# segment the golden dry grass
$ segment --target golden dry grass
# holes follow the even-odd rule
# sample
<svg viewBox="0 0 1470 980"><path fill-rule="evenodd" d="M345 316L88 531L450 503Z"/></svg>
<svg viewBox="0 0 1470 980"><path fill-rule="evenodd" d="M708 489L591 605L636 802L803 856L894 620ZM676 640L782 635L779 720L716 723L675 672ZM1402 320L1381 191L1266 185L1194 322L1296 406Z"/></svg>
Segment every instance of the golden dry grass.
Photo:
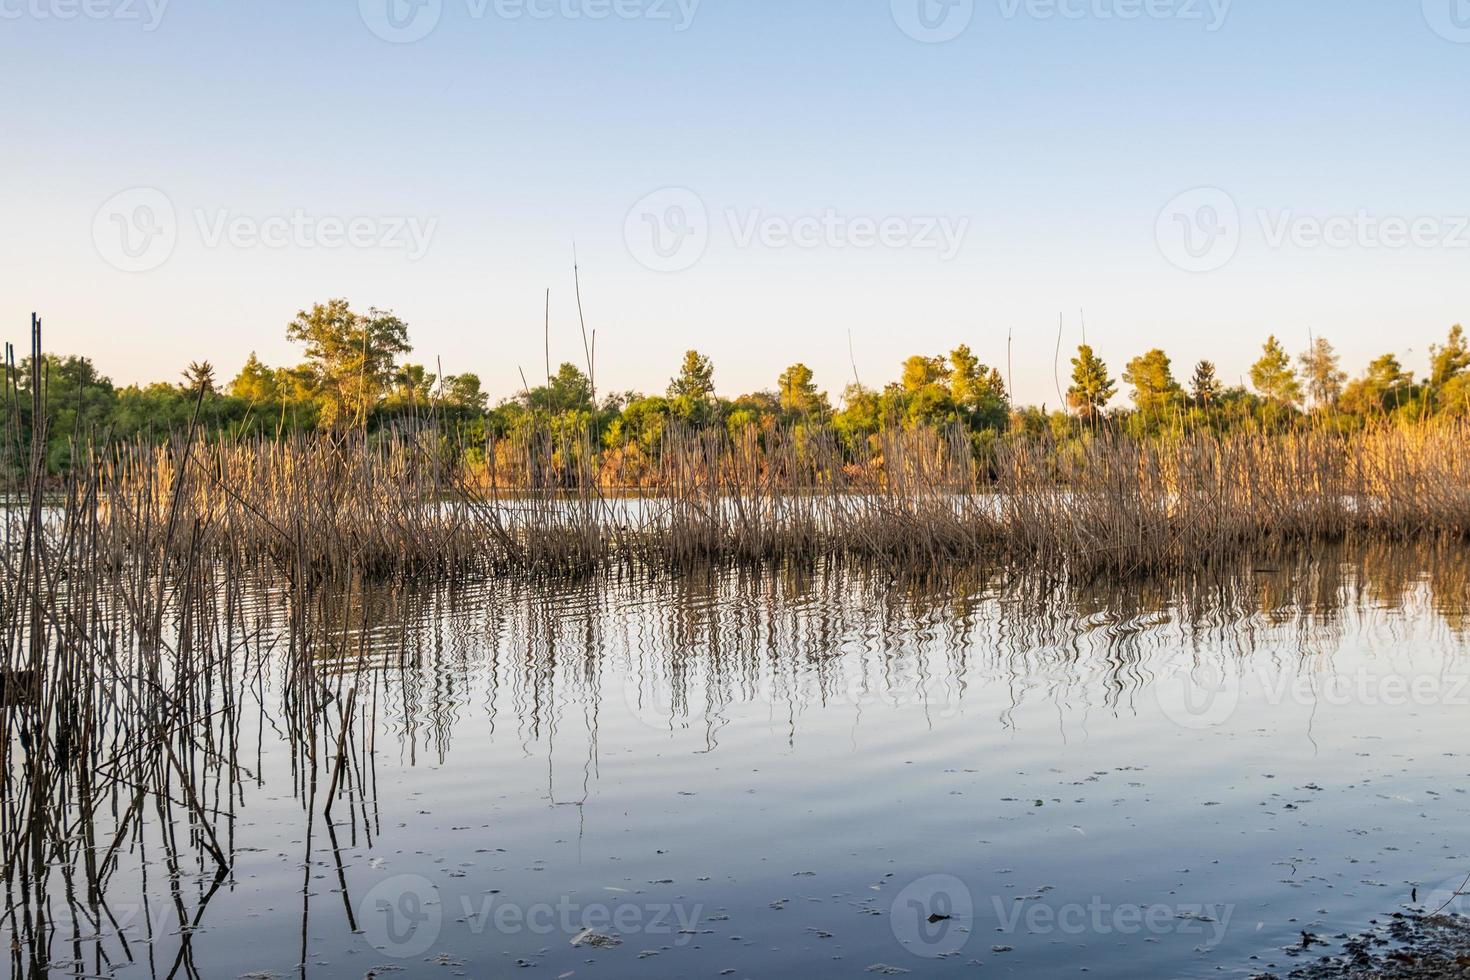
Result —
<svg viewBox="0 0 1470 980"><path fill-rule="evenodd" d="M172 547L243 559L265 558L310 576L446 576L507 573L580 573L611 565L677 568L705 561L859 556L910 570L957 560L1025 561L1071 573L1131 573L1182 568L1247 548L1363 536L1466 535L1470 530L1470 428L1461 422L1382 427L1350 435L1312 430L1140 440L1111 431L1068 442L1002 440L984 460L976 460L962 430L889 430L854 460L829 432L795 429L770 432L671 429L656 459L642 461L637 491L619 489L624 481L589 439L535 435L488 447L491 464L478 470L458 464L445 441L427 434L344 440L302 435L281 441L185 442L123 449L97 468L102 542L118 556L172 534Z"/></svg>

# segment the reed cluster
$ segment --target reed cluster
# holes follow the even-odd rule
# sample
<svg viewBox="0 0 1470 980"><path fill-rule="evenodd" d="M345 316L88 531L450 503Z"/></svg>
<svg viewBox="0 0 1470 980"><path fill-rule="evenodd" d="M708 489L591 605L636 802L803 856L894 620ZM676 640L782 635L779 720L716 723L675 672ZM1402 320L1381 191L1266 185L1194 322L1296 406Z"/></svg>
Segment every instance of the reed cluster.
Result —
<svg viewBox="0 0 1470 980"><path fill-rule="evenodd" d="M261 729L267 698L280 708L270 720L290 746L297 791L310 815L342 798L357 811L364 785L377 687L321 666L359 657L337 615L344 604L292 574L223 549L230 525L212 523L189 492L192 444L181 438L179 456L148 454L149 468L134 468L126 456L88 458L59 489L46 483L46 416L37 396L29 432L5 431L5 444L31 448L0 509L0 881L5 894L0 923L13 977L106 976L126 963L147 962L151 976L200 976L189 941L213 895L228 882L234 849L233 830L248 785L262 777L241 730ZM147 904L113 907L108 884L118 878L146 887L148 869L162 865L173 907L154 916ZM306 489L319 478L277 473L282 488ZM112 480L139 479L120 495ZM301 462L287 453L277 463Z"/></svg>
<svg viewBox="0 0 1470 980"><path fill-rule="evenodd" d="M187 544L211 556L269 560L294 575L314 578L584 573L609 566L676 569L704 562L859 557L909 570L957 560L1023 561L1074 574L1156 572L1184 568L1245 549L1366 535L1393 537L1470 534L1470 424L1449 420L1417 426L1386 425L1351 434L1307 429L1281 433L1192 433L1160 440L1104 431L1068 441L1002 440L978 451L964 430L925 427L885 431L856 456L824 429L669 429L654 456L638 461L636 487L586 434L531 432L473 453L432 431L338 438L317 435L211 442L181 437L163 445L127 445L94 462L100 540L117 560L171 536L174 552Z"/></svg>

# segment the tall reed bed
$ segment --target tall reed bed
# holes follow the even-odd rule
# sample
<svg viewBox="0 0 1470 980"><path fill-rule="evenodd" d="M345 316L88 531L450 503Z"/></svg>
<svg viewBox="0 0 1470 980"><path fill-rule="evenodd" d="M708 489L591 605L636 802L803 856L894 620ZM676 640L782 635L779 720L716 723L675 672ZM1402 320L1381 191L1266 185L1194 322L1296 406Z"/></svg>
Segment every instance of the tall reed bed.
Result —
<svg viewBox="0 0 1470 980"><path fill-rule="evenodd" d="M39 394L32 395L30 431L17 431L14 410L3 440L9 478L0 512L0 876L4 894L0 925L13 977L109 975L120 963L146 960L154 976L199 976L189 941L212 897L227 881L232 863L234 822L255 768L239 735L250 713L263 713L262 687L279 683L277 724L286 732L302 802L330 817L333 800L361 801L366 780L360 744L377 688L361 691L347 674L321 671L319 662L339 663L353 656L347 625L336 621L341 602L303 583L301 546L273 545L257 554L228 545L247 498L232 495L233 507L206 513L196 487L208 481L202 447L187 432L159 452L84 455L59 488L46 480L46 413ZM108 883L120 876L147 883L148 868L161 865L172 887L166 922L143 904L143 922L123 926L140 908L116 908L108 901ZM314 458L284 451L267 464L277 492L304 493L324 477L291 469ZM355 460L364 474L385 468L398 489L413 485L388 458ZM314 501L302 496L283 506L302 513ZM95 941L103 933L117 938L110 946ZM38 323L33 329L33 350L40 350ZM55 962L58 947L72 955ZM35 374L30 392L44 388Z"/></svg>
<svg viewBox="0 0 1470 980"><path fill-rule="evenodd" d="M299 434L286 439L208 442L180 438L163 446L125 446L94 464L99 488L98 532L110 555L187 542L208 555L266 559L300 577L578 574L609 566L679 568L706 561L858 556L910 570L953 560L1025 561L1072 573L1139 573L1182 568L1247 548L1365 535L1466 535L1470 528L1470 427L1463 421L1411 426L1385 426L1350 435L1312 430L1221 435L1205 432L1149 441L1109 431L1070 441L1002 440L979 456L963 430L928 428L886 430L854 456L827 430L798 428L741 432L673 427L665 433L657 454L641 461L634 490L586 434L532 433L486 447L484 468L468 467L462 449L431 432L337 439ZM164 514L190 529L182 538Z"/></svg>

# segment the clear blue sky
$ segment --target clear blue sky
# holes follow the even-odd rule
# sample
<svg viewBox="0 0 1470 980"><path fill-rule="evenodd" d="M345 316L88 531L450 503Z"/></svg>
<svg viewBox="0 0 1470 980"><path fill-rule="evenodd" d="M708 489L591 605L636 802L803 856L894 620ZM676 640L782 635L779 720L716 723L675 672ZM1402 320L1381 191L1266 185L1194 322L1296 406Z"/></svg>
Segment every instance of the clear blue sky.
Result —
<svg viewBox="0 0 1470 980"><path fill-rule="evenodd" d="M297 308L335 296L395 311L409 322L418 360L477 372L497 398L541 374L543 290L552 289L553 359L581 361L570 270L576 243L589 324L597 329L599 388L660 390L689 346L711 354L722 394L771 386L784 365L803 359L835 395L849 378L848 333L864 383L888 381L908 353L940 353L962 341L1002 368L1013 328L1016 396L1056 404L1052 365L1059 314L1066 313L1065 348L1075 347L1083 308L1089 338L1113 366L1156 344L1172 353L1178 373L1208 355L1235 381L1270 331L1300 351L1312 330L1333 340L1354 372L1373 354L1394 349L1422 371L1427 346L1470 312L1470 208L1470 5L1461 0L1235 0L1056 0L974 0L973 9L924 0L939 34L969 25L946 43L922 42L916 0L701 0L606 0L392 0L408 33L433 27L413 43L391 42L382 0L252 0L246 3L146 0L0 0L0 62L6 65L0 256L0 335L23 341L32 308L44 314L53 349L86 353L120 383L174 377L188 360L209 357L230 377L253 348L273 364L296 359L283 328ZM1170 200L1195 187L1219 188L1240 212L1222 252L1203 251L1204 273L1178 268ZM689 196L654 196L648 221L635 205L664 188L686 188L705 211L706 248L673 255L671 272L640 238ZM1422 220L1419 243L1389 248L1375 223L1337 247L1311 244L1312 220ZM968 229L952 257L924 244L937 217ZM780 237L830 213L844 228L798 247ZM332 221L367 218L362 246L334 243ZM172 236L132 240L132 259L116 250L132 219ZM864 247L861 225L897 218L890 244ZM138 215L139 187L157 190L174 216ZM298 212L303 223L279 248L255 241ZM1207 223L1210 195L1187 197L1185 219ZM429 230L421 256L398 218ZM743 241L753 218L771 229ZM243 230L216 238L222 218ZM1287 243L1271 242L1289 214Z"/></svg>

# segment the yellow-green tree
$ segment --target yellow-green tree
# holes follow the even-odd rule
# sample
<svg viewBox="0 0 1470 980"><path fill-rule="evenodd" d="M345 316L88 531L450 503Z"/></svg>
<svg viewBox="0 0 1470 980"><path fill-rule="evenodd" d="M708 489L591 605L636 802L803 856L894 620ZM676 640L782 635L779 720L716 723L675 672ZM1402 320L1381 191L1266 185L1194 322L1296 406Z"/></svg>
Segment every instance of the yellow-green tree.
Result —
<svg viewBox="0 0 1470 980"><path fill-rule="evenodd" d="M1134 358L1127 363L1123 375L1123 380L1134 388L1133 399L1140 413L1150 417L1157 417L1174 405L1183 392L1173 376L1170 359L1162 349L1155 348L1143 355Z"/></svg>
<svg viewBox="0 0 1470 980"><path fill-rule="evenodd" d="M1436 394L1454 379L1470 370L1470 352L1462 326L1458 325L1452 327L1445 345L1431 345L1431 367L1428 387Z"/></svg>
<svg viewBox="0 0 1470 980"><path fill-rule="evenodd" d="M1263 397L1282 407L1293 407L1302 401L1301 384L1294 371L1290 357L1276 337L1272 335L1263 347L1262 357L1251 367L1250 376L1252 384Z"/></svg>
<svg viewBox="0 0 1470 980"><path fill-rule="evenodd" d="M297 314L287 327L287 338L305 345L305 367L311 380L312 393L320 408L319 422L324 428L341 429L365 426L370 412L382 399L392 383L396 356L410 351L406 323L391 313L372 309L365 315L353 312L345 299L334 299Z"/></svg>
<svg viewBox="0 0 1470 980"><path fill-rule="evenodd" d="M796 363L784 371L778 379L777 391L781 410L788 413L806 416L827 411L827 398L815 387L813 371L803 363Z"/></svg>
<svg viewBox="0 0 1470 980"><path fill-rule="evenodd" d="M685 353L678 375L671 382L668 389L668 397L672 399L686 398L696 401L707 401L714 395L713 366L709 358L695 350L690 350Z"/></svg>
<svg viewBox="0 0 1470 980"><path fill-rule="evenodd" d="M943 357L929 357L917 355L907 359L904 363L902 374L902 385L905 392L916 393L930 385L947 385L949 378L949 369Z"/></svg>

